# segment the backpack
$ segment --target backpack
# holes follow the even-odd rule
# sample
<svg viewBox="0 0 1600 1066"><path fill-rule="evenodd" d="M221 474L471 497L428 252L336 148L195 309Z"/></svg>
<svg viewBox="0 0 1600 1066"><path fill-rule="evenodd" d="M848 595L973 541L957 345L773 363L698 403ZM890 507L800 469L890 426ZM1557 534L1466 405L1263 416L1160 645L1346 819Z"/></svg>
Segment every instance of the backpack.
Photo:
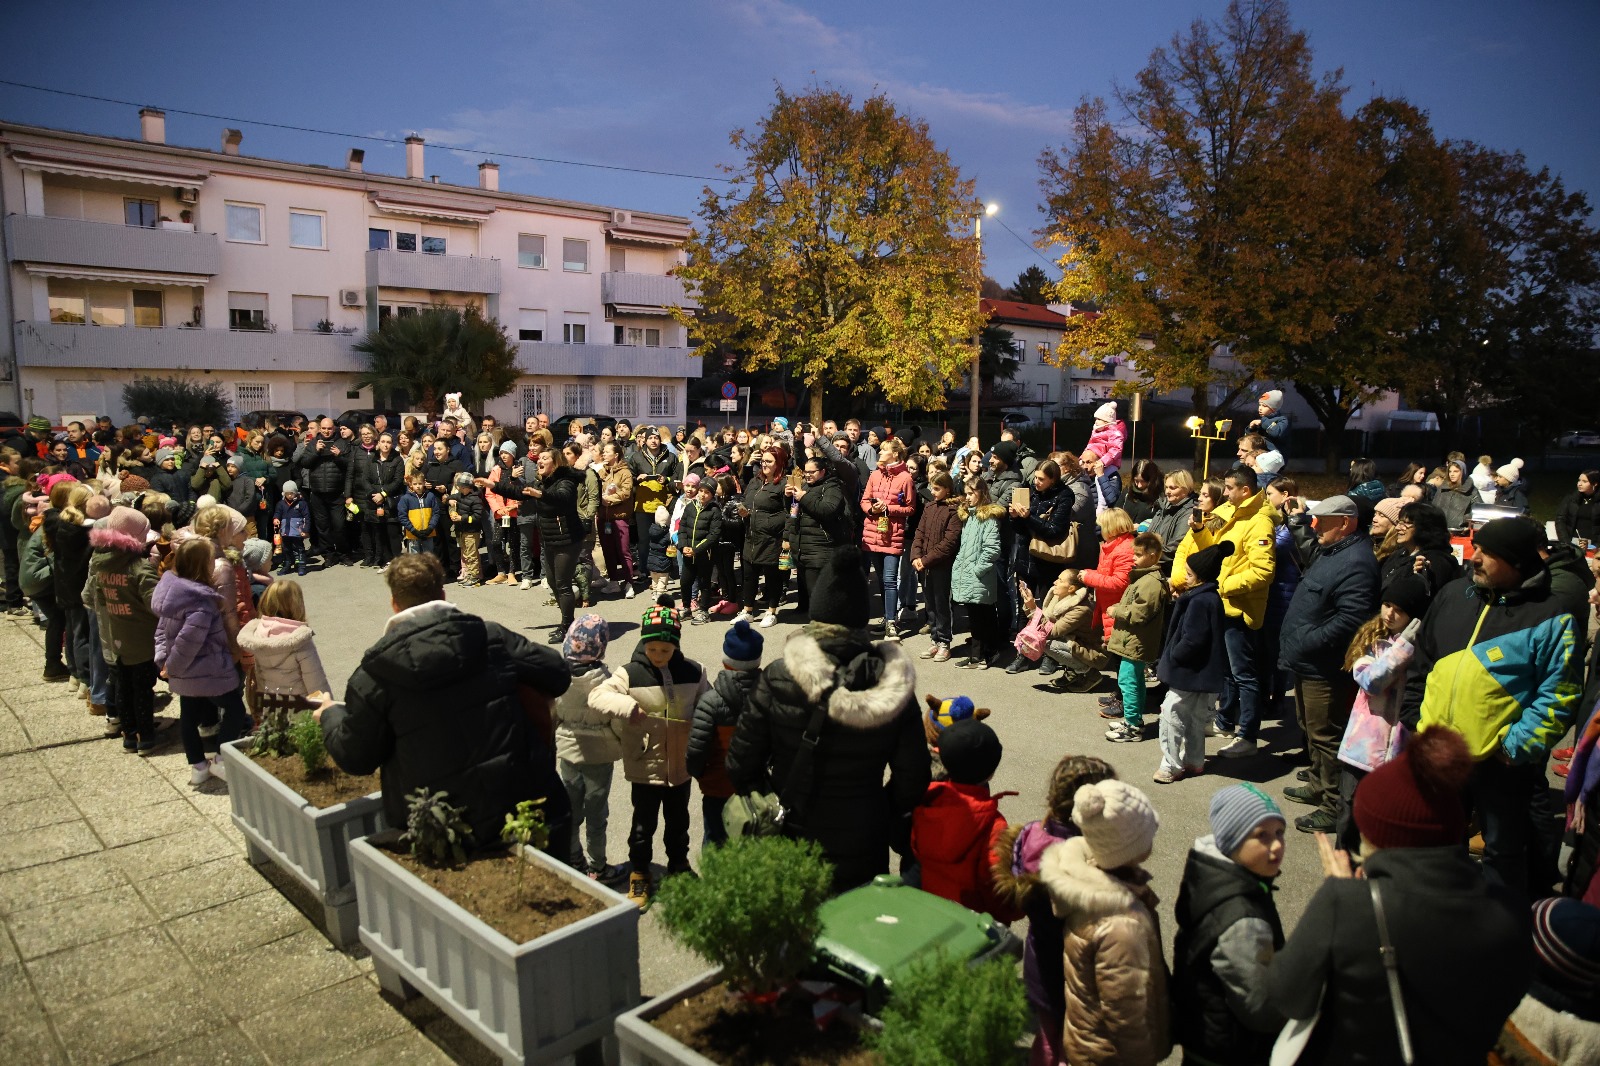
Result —
<svg viewBox="0 0 1600 1066"><path fill-rule="evenodd" d="M1014 646L1018 653L1030 661L1038 662L1043 655L1052 631L1052 624L1045 616L1041 607L1035 609L1028 622L1019 632L1014 642Z"/></svg>

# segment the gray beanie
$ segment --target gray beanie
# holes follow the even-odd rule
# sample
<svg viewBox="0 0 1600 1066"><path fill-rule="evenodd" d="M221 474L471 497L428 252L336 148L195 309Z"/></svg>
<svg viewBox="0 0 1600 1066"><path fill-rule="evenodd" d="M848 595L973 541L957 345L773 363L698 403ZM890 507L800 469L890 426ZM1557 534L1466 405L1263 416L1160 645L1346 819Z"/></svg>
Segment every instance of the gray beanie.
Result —
<svg viewBox="0 0 1600 1066"><path fill-rule="evenodd" d="M282 488L283 494L299 494L299 488L296 482L290 480L283 483Z"/></svg>
<svg viewBox="0 0 1600 1066"><path fill-rule="evenodd" d="M508 453L514 456L517 454L517 446L514 441L507 439L500 444L498 451L503 454Z"/></svg>
<svg viewBox="0 0 1600 1066"><path fill-rule="evenodd" d="M1231 857L1244 841L1261 823L1270 819L1286 822L1285 817L1273 799L1254 784L1240 783L1219 789L1212 797L1209 810L1209 818L1216 846L1221 853Z"/></svg>

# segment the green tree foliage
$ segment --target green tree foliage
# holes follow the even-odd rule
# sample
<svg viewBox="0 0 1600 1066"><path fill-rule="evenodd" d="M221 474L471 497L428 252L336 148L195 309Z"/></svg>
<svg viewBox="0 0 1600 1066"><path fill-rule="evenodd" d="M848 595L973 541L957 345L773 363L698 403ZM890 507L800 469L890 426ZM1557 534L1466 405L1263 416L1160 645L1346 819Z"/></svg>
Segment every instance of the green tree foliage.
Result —
<svg viewBox="0 0 1600 1066"><path fill-rule="evenodd" d="M933 959L917 963L894 979L891 999L881 1013L882 1031L864 1033L864 1042L877 1052L885 1066L966 1066L1017 1061L1015 1045L1029 1026L1031 1014L1014 960L997 959L974 965L941 953Z"/></svg>
<svg viewBox="0 0 1600 1066"><path fill-rule="evenodd" d="M1018 275L1016 280L1007 292L1006 298L1016 301L1039 305L1047 305L1054 300L1054 284L1046 273L1039 267L1030 265Z"/></svg>
<svg viewBox="0 0 1600 1066"><path fill-rule="evenodd" d="M933 141L925 123L900 115L884 95L872 96L858 108L847 94L821 87L796 97L779 89L775 104L754 135L735 129L730 142L743 156L725 193L706 189L700 210L702 223L686 246L690 261L676 272L696 287L702 307L694 322L704 341L745 353L747 371L784 365L810 389L812 420L822 422L822 398L828 387L879 392L894 404L938 406L944 388L960 379L970 363L969 341L983 323L976 301L981 277L972 226L977 207L972 188Z"/></svg>
<svg viewBox="0 0 1600 1066"><path fill-rule="evenodd" d="M225 384L219 381L201 382L191 378L174 375L162 378L139 377L122 387L123 406L135 417L147 416L153 425L165 428L175 422L182 425L211 425L220 427L230 425L230 405Z"/></svg>
<svg viewBox="0 0 1600 1066"><path fill-rule="evenodd" d="M357 384L383 394L403 389L431 416L439 413L445 392L462 392L462 405L469 409L511 392L520 374L516 364L517 349L500 322L484 318L475 310L436 305L411 316L389 318L378 331L369 333L352 347L366 359L367 366L357 379Z"/></svg>

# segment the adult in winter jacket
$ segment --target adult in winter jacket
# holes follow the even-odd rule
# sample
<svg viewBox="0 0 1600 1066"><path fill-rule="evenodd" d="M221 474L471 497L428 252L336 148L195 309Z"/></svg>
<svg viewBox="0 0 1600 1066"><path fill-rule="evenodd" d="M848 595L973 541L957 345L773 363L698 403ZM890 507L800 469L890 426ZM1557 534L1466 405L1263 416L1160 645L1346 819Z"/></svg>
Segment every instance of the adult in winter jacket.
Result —
<svg viewBox="0 0 1600 1066"><path fill-rule="evenodd" d="M381 772L386 817L391 825L405 825L405 797L418 788L446 792L463 809L478 846L495 846L506 817L520 801L541 799L553 829L550 852L560 858L568 855L566 793L556 776L554 751L532 725L522 699L555 699L571 684L569 672L555 651L537 647L512 630L471 615L444 600L444 570L433 555L406 555L394 560L384 572L394 611L381 638L366 652L347 684L344 703L326 704L317 711L330 757L347 773Z"/></svg>
<svg viewBox="0 0 1600 1066"><path fill-rule="evenodd" d="M1580 539L1587 545L1600 544L1600 486L1600 470L1587 470L1579 474L1575 491L1563 498L1558 508L1555 521L1558 541L1564 544L1572 544Z"/></svg>
<svg viewBox="0 0 1600 1066"><path fill-rule="evenodd" d="M581 477L562 462L559 450L545 446L537 454L532 478L527 470L518 482L523 514L532 513L537 519L542 552L548 565L547 581L560 609L561 621L548 639L551 644L560 644L573 620L576 602L573 583L584 532L578 513L578 493Z"/></svg>
<svg viewBox="0 0 1600 1066"><path fill-rule="evenodd" d="M1394 549L1382 562L1380 569L1380 585L1385 589L1401 574L1416 573L1421 576L1431 594L1460 575L1460 567L1451 549L1446 517L1440 508L1424 502L1410 502L1402 508L1395 528L1396 540Z"/></svg>
<svg viewBox="0 0 1600 1066"><path fill-rule="evenodd" d="M810 624L787 640L782 658L765 668L730 744L727 767L737 792L775 790L790 813L784 824L785 834L815 840L834 867L834 891L841 892L888 872L890 847L904 855L909 847L909 814L926 792L931 773L911 662L897 642L874 643L866 631L868 598L858 550L848 546L834 554L813 593ZM821 709L822 725L808 780L791 781L791 768L809 725Z"/></svg>
<svg viewBox="0 0 1600 1066"><path fill-rule="evenodd" d="M959 549L963 524L956 501L951 498L953 483L947 473L935 472L932 484L932 499L924 507L909 552L913 567L920 578L926 600L933 644L927 657L942 662L948 659L952 633L952 568Z"/></svg>
<svg viewBox="0 0 1600 1066"><path fill-rule="evenodd" d="M339 558L345 519L344 503L347 474L351 456L351 443L336 435L333 419L325 417L319 421L315 437L304 441L295 452L293 464L303 472L300 481L312 514L317 553L330 565Z"/></svg>
<svg viewBox="0 0 1600 1066"><path fill-rule="evenodd" d="M179 503L192 501L197 497L190 485L190 475L178 468L179 454L173 448L161 448L156 451L156 461L157 469L149 475L148 479L153 490L163 492Z"/></svg>
<svg viewBox="0 0 1600 1066"><path fill-rule="evenodd" d="M805 460L802 485L785 487L785 493L791 501L791 513L785 533L795 567L800 571L800 595L805 605L817 590L823 568L840 550L853 544L857 534L843 486L832 473L829 464L823 458L811 457Z"/></svg>
<svg viewBox="0 0 1600 1066"><path fill-rule="evenodd" d="M1040 597L1067 564L1033 557L1029 549L1030 542L1035 538L1049 545L1058 545L1066 539L1078 509L1078 492L1063 481L1063 471L1056 461L1046 459L1035 468L1033 489L1026 509L1013 497L1008 510L1016 533L1012 561L1013 576L1026 579L1035 596ZM1086 525L1080 521L1078 528L1079 554L1081 558L1083 542L1088 539Z"/></svg>
<svg viewBox="0 0 1600 1066"><path fill-rule="evenodd" d="M999 587L1002 582L1002 527L1005 523L1004 508L990 501L987 482L980 481L966 487L957 515L961 523L961 535L951 573L951 601L965 606L971 634L971 642L967 658L957 666L969 669L986 669L1002 650L1006 632L998 612L1000 603L1006 602Z"/></svg>
<svg viewBox="0 0 1600 1066"><path fill-rule="evenodd" d="M1189 532L1189 518L1198 500L1192 476L1186 469L1167 473L1163 482L1163 495L1154 503L1148 521L1148 530L1161 537L1164 545L1161 567L1164 576L1173 577L1174 559L1179 546Z"/></svg>
<svg viewBox="0 0 1600 1066"><path fill-rule="evenodd" d="M1479 501L1478 493L1470 478L1466 463L1453 459L1446 465L1446 480L1434 497L1433 503L1445 514L1447 528L1453 532L1464 532L1469 529L1471 510Z"/></svg>
<svg viewBox="0 0 1600 1066"><path fill-rule="evenodd" d="M659 430L652 429L644 435L643 446L633 449L628 456L628 464L633 477L633 507L634 543L637 547L636 572L647 572L647 558L649 534L657 507L670 504L673 495L674 457L663 445Z"/></svg>
<svg viewBox="0 0 1600 1066"><path fill-rule="evenodd" d="M781 572L778 564L788 516L789 501L784 492L784 479L788 462L787 452L775 445L761 454L758 475L751 479L744 491L741 510L747 524L742 559L745 572L743 583L743 615L753 619L759 607L765 607L759 625L764 628L774 625L787 575Z"/></svg>
<svg viewBox="0 0 1600 1066"><path fill-rule="evenodd" d="M862 535L862 544L869 562L869 570L879 574L883 603L884 631L886 639L899 639L896 625L899 603L899 559L906 547L907 526L917 507L914 479L905 462L904 446L896 439L883 442L880 460L869 476L860 506L866 520Z"/></svg>
<svg viewBox="0 0 1600 1066"><path fill-rule="evenodd" d="M394 451L392 438L386 432L377 438L374 449L369 452L359 449L349 468L349 480L346 496L359 507L363 564L382 567L399 552L398 500L405 490L403 459Z"/></svg>

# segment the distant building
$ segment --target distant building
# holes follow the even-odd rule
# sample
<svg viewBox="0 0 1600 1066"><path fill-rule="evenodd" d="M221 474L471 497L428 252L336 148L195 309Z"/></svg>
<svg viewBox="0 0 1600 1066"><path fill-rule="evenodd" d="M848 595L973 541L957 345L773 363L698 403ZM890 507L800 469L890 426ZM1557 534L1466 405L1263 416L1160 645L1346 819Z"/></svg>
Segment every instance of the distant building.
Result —
<svg viewBox="0 0 1600 1066"><path fill-rule="evenodd" d="M0 122L0 195L7 283L0 287L0 312L10 325L0 343L0 406L57 420L107 413L122 421L121 386L136 376L178 371L225 382L236 412L291 408L313 416L380 404L353 383L362 363L351 345L391 316L404 317L434 303L473 308L502 322L519 345L520 382L510 394L487 404L488 414L519 421L528 414L598 414L675 423L684 421L687 380L700 375L700 362L668 308L695 306L668 271L682 260L687 218L502 192L496 163L480 163L477 187L454 186L425 176L424 141L407 138L405 177L366 172L361 149L351 150L343 168L243 156L239 131L225 130L217 151L167 145L163 113L145 109L138 141ZM381 398L405 409L418 397Z"/></svg>

